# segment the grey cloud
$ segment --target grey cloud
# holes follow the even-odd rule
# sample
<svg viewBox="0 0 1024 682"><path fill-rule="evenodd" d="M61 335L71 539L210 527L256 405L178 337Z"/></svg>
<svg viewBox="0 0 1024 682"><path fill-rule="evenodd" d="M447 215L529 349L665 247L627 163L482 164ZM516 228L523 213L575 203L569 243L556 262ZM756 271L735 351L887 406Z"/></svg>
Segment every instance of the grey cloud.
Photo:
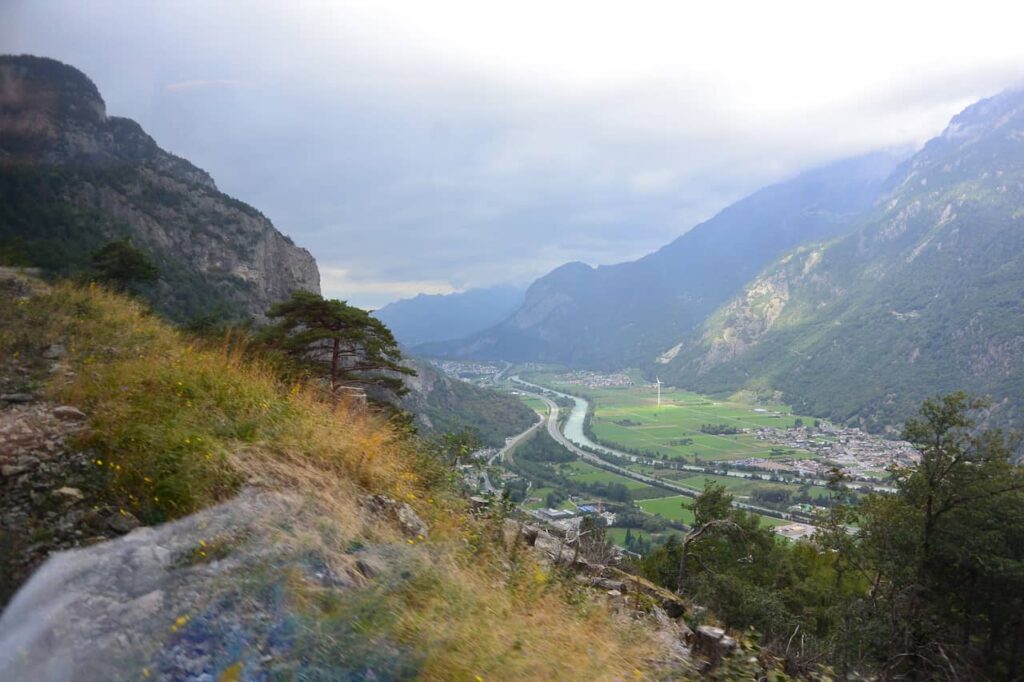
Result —
<svg viewBox="0 0 1024 682"><path fill-rule="evenodd" d="M815 164L878 147L919 141L938 130L965 101L997 90L1021 74L1012 64L979 65L952 78L918 86L910 73L904 87L843 101L796 119L755 115L737 103L726 103L714 84L697 80L680 83L654 78L625 87L570 89L551 82L488 72L471 64L422 59L412 43L370 44L355 34L330 35L296 10L292 17L276 3L142 3L92 0L88 3L12 0L0 12L4 49L54 56L80 68L96 80L112 113L136 118L162 145L212 172L221 188L263 210L279 228L312 251L340 290L329 292L371 307L420 288L435 291L512 281L521 284L570 259L603 264L639 256L657 248L744 194Z"/></svg>

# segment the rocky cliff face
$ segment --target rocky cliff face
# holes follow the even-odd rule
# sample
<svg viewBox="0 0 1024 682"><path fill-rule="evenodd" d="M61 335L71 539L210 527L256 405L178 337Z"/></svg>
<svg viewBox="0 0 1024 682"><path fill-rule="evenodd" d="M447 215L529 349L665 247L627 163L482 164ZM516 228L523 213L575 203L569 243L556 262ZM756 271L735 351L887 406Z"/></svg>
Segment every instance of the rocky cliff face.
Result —
<svg viewBox="0 0 1024 682"><path fill-rule="evenodd" d="M132 120L107 116L104 101L94 84L78 70L50 59L25 56L0 56L0 187L6 204L0 215L0 256L11 264L37 265L66 275L87 268L89 254L108 240L128 237L160 266L161 278L149 295L155 306L178 320L209 313L260 317L270 305L298 289L319 291L319 274L313 257L282 234L257 210L220 192L207 172L164 150Z"/></svg>

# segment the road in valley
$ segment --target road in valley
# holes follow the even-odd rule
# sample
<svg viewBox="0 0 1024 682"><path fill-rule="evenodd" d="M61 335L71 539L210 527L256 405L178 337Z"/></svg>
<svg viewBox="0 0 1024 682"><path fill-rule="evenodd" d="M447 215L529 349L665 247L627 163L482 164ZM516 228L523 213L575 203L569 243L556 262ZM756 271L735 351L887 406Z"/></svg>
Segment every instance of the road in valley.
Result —
<svg viewBox="0 0 1024 682"><path fill-rule="evenodd" d="M505 446L489 458L487 462L488 466L492 466L496 460L500 459L504 463L511 451L546 423L546 417L540 414L537 422L524 431L507 439ZM496 494L497 490L492 484L488 473L485 468L482 473L483 484L486 491L490 493Z"/></svg>
<svg viewBox="0 0 1024 682"><path fill-rule="evenodd" d="M549 398L542 394L523 391L545 402L550 410L547 416L541 423L545 423L550 437L581 459L597 467L649 485L692 498L696 498L700 492L664 480L638 473L608 462L598 456L579 447L565 436L559 428L560 407ZM741 502L734 501L733 506L764 515L789 520L795 519L790 514Z"/></svg>
<svg viewBox="0 0 1024 682"><path fill-rule="evenodd" d="M564 441L574 445L579 445L637 463L644 461L637 456L596 443L586 436L582 429L589 403L583 398L564 393L523 380L517 376L511 376L510 381L529 390L523 391L543 399L544 395L537 395L537 392L548 392L574 401L574 406L565 427ZM771 474L725 469L719 470L715 469L713 474L738 478L751 479L773 482ZM890 493L896 491L891 487L860 481L850 481L843 484L847 489L854 490L865 487L877 492ZM800 485L807 484L826 488L830 483L822 479L806 478L802 477L789 482ZM675 463L673 468L698 473L707 473L709 467ZM592 458L594 453L588 453Z"/></svg>
<svg viewBox="0 0 1024 682"><path fill-rule="evenodd" d="M504 462L508 454L524 440L532 434L544 424L546 420L546 416L540 415L538 421L526 430L508 439L505 446L498 451L495 455L490 458L487 464L493 464L496 458ZM536 397L544 399L541 395Z"/></svg>

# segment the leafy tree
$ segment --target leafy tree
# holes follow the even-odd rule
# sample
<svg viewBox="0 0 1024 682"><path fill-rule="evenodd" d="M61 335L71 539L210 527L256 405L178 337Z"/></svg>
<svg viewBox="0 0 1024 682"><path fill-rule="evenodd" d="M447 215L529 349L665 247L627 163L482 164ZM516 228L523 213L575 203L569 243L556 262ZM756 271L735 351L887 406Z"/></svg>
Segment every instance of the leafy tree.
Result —
<svg viewBox="0 0 1024 682"><path fill-rule="evenodd" d="M607 537L607 530L605 520L597 515L585 515L580 520L579 525L574 532L570 530L570 537L574 536L575 548L573 564L580 554L589 561L599 563L607 563L614 554L614 550Z"/></svg>
<svg viewBox="0 0 1024 682"><path fill-rule="evenodd" d="M454 468L468 462L479 465L480 461L471 459L471 454L481 448L482 444L476 432L468 428L462 428L457 430L442 433L428 440L426 444L447 467Z"/></svg>
<svg viewBox="0 0 1024 682"><path fill-rule="evenodd" d="M391 332L385 325L365 311L337 300L330 300L312 292L297 291L288 300L274 305L266 314L277 322L264 330L263 337L271 346L281 350L298 363L317 373L325 372L331 391L335 396L344 390L353 388L376 387L400 396L408 392L401 378L394 375L415 376L415 371L400 364L402 358L398 345Z"/></svg>
<svg viewBox="0 0 1024 682"><path fill-rule="evenodd" d="M109 242L92 254L91 259L98 280L105 282L119 289L124 289L135 283L148 283L155 282L159 275L159 270L145 254L131 244L128 238Z"/></svg>
<svg viewBox="0 0 1024 682"><path fill-rule="evenodd" d="M976 416L987 404L959 392L925 402L918 417L908 421L903 435L923 453L918 465L894 470L895 494L868 494L858 507L840 470L830 472L825 510L816 521L817 531L812 539L793 543L775 538L750 515L730 507L730 498L720 486L709 486L691 507L695 516L693 528L684 536L650 552L637 564L645 575L660 584L686 592L732 627L754 627L763 634L762 645L783 658L789 675L804 675L815 662L829 662L842 679L1024 679L1024 498L1024 470L1009 461L1016 443L999 432L978 430Z"/></svg>
<svg viewBox="0 0 1024 682"><path fill-rule="evenodd" d="M878 573L876 595L886 631L880 645L887 675L948 679L1019 679L1024 669L1024 561L1024 472L1010 463L1011 443L1000 431L977 431L974 415L988 404L959 392L925 402L918 417L907 421L903 437L919 447L923 455L918 466L894 471L898 495L873 497L865 505L864 545Z"/></svg>

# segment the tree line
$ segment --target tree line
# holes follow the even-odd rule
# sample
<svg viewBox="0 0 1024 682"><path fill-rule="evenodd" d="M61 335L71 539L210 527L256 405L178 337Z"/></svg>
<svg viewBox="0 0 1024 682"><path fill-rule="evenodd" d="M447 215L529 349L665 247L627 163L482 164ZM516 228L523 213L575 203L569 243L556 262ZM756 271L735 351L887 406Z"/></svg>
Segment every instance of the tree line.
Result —
<svg viewBox="0 0 1024 682"><path fill-rule="evenodd" d="M763 644L785 659L789 673L798 675L826 663L839 677L876 676L884 679L1013 680L1024 676L1024 486L1024 472L1010 462L1017 440L997 430L979 430L976 419L987 404L960 392L926 401L917 417L908 421L902 435L922 452L918 465L893 470L896 494L868 494L858 506L851 504L838 471L829 482L831 503L811 540L790 543L759 526L756 517L731 506L732 497L712 481L692 504L695 522L683 538L672 538L637 563L640 573L705 605L734 628L756 627L764 636Z"/></svg>

